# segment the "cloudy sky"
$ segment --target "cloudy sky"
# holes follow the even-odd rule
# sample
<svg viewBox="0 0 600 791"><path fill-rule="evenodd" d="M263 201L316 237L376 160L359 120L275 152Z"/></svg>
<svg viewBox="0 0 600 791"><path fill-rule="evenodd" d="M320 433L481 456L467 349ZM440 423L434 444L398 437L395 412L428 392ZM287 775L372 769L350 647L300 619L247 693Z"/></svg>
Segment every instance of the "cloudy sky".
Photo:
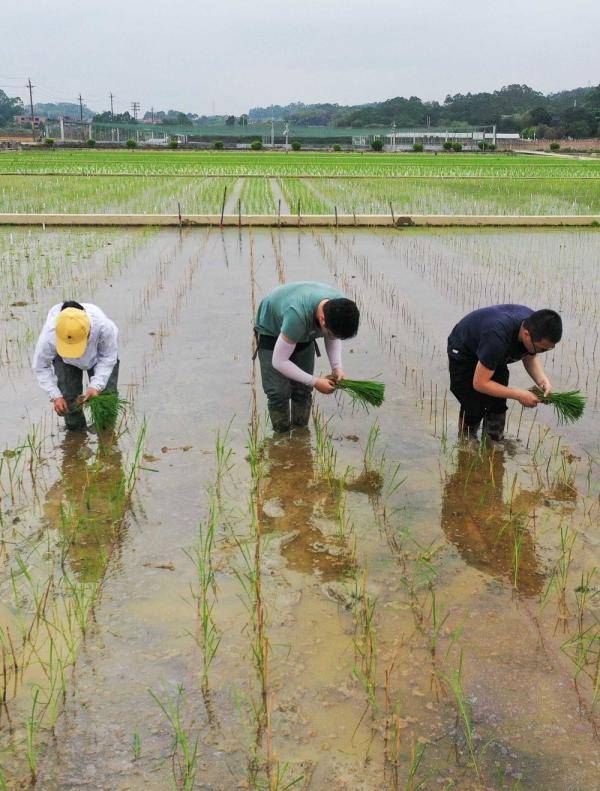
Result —
<svg viewBox="0 0 600 791"><path fill-rule="evenodd" d="M141 102L142 110L175 108L202 114L243 112L252 107L293 101L355 103L381 100L399 95L441 100L449 93L497 89L507 83L524 82L543 92L600 83L600 0L501 0L482 2L459 0L303 0L296 2L265 0L145 0L102 0L94 4L59 0L22 0L6 4L0 27L0 88L10 95L28 96L24 86L29 75L35 86L34 101L75 101L80 91L86 104L95 110L108 109L110 90L115 94L115 111L125 111L133 100Z"/></svg>

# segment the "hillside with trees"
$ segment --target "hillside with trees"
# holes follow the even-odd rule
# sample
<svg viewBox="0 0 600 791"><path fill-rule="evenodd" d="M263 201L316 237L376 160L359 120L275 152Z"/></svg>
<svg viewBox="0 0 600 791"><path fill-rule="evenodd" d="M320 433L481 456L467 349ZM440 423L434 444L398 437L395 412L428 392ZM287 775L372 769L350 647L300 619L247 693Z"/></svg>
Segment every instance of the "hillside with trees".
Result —
<svg viewBox="0 0 600 791"><path fill-rule="evenodd" d="M298 102L285 106L253 108L249 111L250 120L258 121L274 117L298 126L311 125L364 128L396 125L398 127L451 127L496 125L499 131L524 133L528 136L581 138L600 134L600 85L594 88L579 88L545 95L526 85L513 84L492 92L447 95L443 103L435 101L423 101L417 97L398 97L381 102L354 106L344 106L333 104L306 105Z"/></svg>

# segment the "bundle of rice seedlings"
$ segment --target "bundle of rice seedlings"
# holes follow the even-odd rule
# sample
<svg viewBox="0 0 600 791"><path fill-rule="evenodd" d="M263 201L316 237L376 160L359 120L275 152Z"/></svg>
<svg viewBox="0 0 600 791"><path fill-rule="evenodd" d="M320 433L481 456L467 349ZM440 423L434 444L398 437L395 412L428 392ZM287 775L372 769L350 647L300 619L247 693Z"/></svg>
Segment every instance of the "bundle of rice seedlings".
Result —
<svg viewBox="0 0 600 791"><path fill-rule="evenodd" d="M343 379L336 382L336 387L346 392L351 398L353 403L366 407L369 405L379 407L384 402L385 388L385 384L377 381Z"/></svg>
<svg viewBox="0 0 600 791"><path fill-rule="evenodd" d="M563 392L552 392L547 396L540 388L536 386L530 389L539 399L541 403L553 405L559 424L567 424L576 422L582 416L585 406L586 399L579 390L575 390Z"/></svg>
<svg viewBox="0 0 600 791"><path fill-rule="evenodd" d="M98 430L101 431L113 428L116 424L119 415L123 413L128 403L126 400L120 398L116 392L103 392L95 396L84 402L84 406L89 409L91 419Z"/></svg>

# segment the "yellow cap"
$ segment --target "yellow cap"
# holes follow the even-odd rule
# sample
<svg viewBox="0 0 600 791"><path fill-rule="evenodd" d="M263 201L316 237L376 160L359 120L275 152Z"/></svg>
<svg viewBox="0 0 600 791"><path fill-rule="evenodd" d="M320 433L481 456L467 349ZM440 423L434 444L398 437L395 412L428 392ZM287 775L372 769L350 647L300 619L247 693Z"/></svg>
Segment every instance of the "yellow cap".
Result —
<svg viewBox="0 0 600 791"><path fill-rule="evenodd" d="M56 346L58 354L63 357L76 359L82 357L85 352L90 331L90 321L89 317L84 310L69 307L61 311L58 316L55 329L56 339Z"/></svg>

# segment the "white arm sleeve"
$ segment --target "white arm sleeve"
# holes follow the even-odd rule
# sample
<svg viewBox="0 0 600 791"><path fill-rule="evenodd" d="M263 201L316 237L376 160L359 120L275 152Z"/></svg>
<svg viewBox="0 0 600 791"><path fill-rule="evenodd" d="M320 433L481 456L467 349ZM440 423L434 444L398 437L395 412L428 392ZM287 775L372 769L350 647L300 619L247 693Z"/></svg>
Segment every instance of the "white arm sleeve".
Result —
<svg viewBox="0 0 600 791"><path fill-rule="evenodd" d="M325 338L325 348L331 365L332 371L342 368L342 343L340 339L336 338Z"/></svg>
<svg viewBox="0 0 600 791"><path fill-rule="evenodd" d="M289 360L297 344L285 342L280 334L273 349L272 362L273 368L286 377L293 380L312 387L317 378L304 371L295 364Z"/></svg>
<svg viewBox="0 0 600 791"><path fill-rule="evenodd" d="M90 386L100 391L104 390L118 358L118 332L114 324L110 323L102 327L98 341L97 352L98 356L97 361L94 367L94 374L90 381Z"/></svg>

